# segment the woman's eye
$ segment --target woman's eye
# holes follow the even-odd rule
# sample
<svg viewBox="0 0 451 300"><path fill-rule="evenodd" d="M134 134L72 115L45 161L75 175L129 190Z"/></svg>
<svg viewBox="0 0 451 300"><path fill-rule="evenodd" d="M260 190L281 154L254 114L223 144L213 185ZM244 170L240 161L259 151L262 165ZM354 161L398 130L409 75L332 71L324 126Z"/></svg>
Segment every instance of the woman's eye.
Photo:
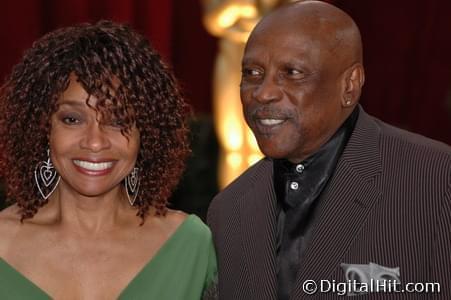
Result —
<svg viewBox="0 0 451 300"><path fill-rule="evenodd" d="M63 123L64 123L68 125L73 125L78 124L80 123L80 119L78 117L72 116L67 116L62 118Z"/></svg>
<svg viewBox="0 0 451 300"><path fill-rule="evenodd" d="M123 128L124 126L124 121L122 120L112 120L109 124L110 126L119 128Z"/></svg>
<svg viewBox="0 0 451 300"><path fill-rule="evenodd" d="M117 127L124 127L125 123L125 119L121 118L122 117L108 116L104 116L106 117L102 118L101 123L106 126Z"/></svg>

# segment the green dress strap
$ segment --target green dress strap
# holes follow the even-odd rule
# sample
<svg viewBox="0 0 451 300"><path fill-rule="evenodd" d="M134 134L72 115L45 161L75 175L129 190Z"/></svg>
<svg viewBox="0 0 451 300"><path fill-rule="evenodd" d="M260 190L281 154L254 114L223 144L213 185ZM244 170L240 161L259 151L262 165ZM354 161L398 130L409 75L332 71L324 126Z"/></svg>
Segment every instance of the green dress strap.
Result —
<svg viewBox="0 0 451 300"><path fill-rule="evenodd" d="M216 256L214 248L210 229L195 215L190 215L165 244L160 249L154 257L131 282L120 295L119 299L126 299L189 300L197 300L201 299L203 292L207 290L216 283L217 271Z"/></svg>
<svg viewBox="0 0 451 300"><path fill-rule="evenodd" d="M46 300L51 299L48 295L37 286L8 264L4 260L0 258L0 299L9 299L13 300L19 299L24 300L28 299L39 300Z"/></svg>

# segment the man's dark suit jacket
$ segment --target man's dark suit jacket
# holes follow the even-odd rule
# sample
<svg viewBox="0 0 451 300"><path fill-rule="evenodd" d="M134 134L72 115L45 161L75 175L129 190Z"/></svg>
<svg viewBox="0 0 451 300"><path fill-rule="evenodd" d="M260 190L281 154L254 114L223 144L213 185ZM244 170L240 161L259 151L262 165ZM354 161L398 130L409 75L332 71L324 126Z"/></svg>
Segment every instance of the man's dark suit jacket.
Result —
<svg viewBox="0 0 451 300"><path fill-rule="evenodd" d="M344 272L340 264L367 264L371 262L385 267L399 267L401 283L412 283L440 282L441 294L368 294L358 299L428 299L434 296L440 299L451 299L451 148L446 145L394 127L368 115L360 107L360 114L353 133L326 188L320 197L312 230L312 237L301 259L300 266L291 299L308 298L302 289L303 282L308 279L315 280L319 286L320 280L346 282ZM276 299L277 282L276 275L276 198L273 186L273 164L271 159L265 158L250 168L213 199L208 214L208 222L212 230L218 258L220 298L228 300L237 299L250 300ZM337 299L337 294L331 293L323 294L317 293L312 298Z"/></svg>

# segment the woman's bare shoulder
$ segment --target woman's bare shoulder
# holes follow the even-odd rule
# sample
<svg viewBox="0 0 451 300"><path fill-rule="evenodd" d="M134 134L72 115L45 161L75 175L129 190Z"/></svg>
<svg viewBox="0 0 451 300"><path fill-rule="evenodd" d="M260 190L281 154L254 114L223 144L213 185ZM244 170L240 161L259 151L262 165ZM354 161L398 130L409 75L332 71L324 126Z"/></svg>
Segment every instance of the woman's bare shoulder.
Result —
<svg viewBox="0 0 451 300"><path fill-rule="evenodd" d="M175 230L184 222L189 215L187 213L177 210L168 210L165 217L166 217L168 225L169 226Z"/></svg>
<svg viewBox="0 0 451 300"><path fill-rule="evenodd" d="M0 211L0 257L2 257L5 250L12 239L16 234L20 227L21 223L20 219L21 219L17 205L12 205Z"/></svg>
<svg viewBox="0 0 451 300"><path fill-rule="evenodd" d="M187 214L181 211L169 209L165 215L157 215L151 214L146 220L144 224L150 228L155 229L160 232L165 234L165 236L172 235L177 229L185 220L188 216Z"/></svg>
<svg viewBox="0 0 451 300"><path fill-rule="evenodd" d="M178 224L182 223L189 215L183 211L177 210L168 209L167 214L166 212L166 217L170 219L169 220Z"/></svg>
<svg viewBox="0 0 451 300"><path fill-rule="evenodd" d="M0 227L3 227L5 223L6 224L15 223L20 222L20 220L19 207L15 204L14 204L0 211Z"/></svg>

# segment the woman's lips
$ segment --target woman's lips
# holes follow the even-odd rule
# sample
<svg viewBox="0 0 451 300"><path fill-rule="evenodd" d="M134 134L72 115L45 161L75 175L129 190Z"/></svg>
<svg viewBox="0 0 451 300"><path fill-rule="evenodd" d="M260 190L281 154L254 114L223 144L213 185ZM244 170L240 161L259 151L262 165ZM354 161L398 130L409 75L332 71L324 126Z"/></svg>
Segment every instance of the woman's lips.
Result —
<svg viewBox="0 0 451 300"><path fill-rule="evenodd" d="M98 176L108 174L112 169L114 165L115 161L106 161L96 162L78 159L74 159L73 162L77 170L85 174L94 176Z"/></svg>

